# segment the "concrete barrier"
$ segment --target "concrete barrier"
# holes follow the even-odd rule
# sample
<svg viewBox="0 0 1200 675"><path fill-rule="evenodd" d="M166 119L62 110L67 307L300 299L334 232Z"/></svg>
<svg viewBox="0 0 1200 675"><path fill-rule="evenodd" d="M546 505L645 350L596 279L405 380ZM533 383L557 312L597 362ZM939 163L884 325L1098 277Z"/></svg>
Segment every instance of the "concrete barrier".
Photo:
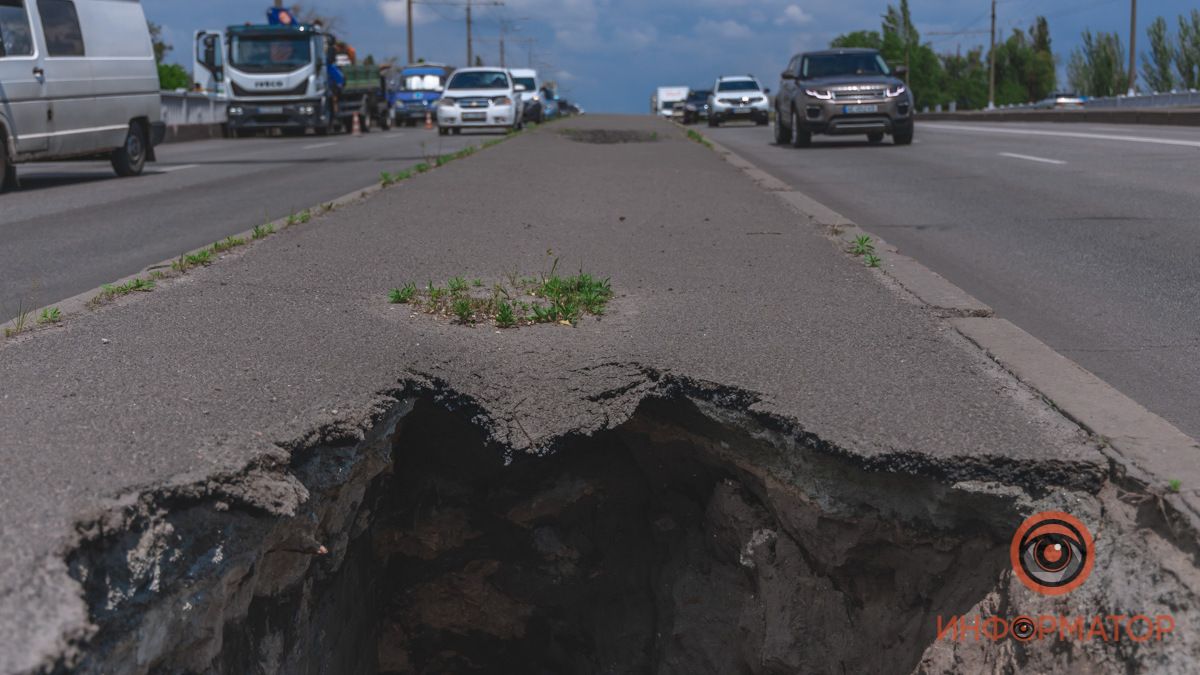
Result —
<svg viewBox="0 0 1200 675"><path fill-rule="evenodd" d="M1109 109L1041 110L1010 110L943 112L921 113L916 117L920 120L932 120L984 122L1069 122L1154 125L1200 126L1200 107L1195 108Z"/></svg>

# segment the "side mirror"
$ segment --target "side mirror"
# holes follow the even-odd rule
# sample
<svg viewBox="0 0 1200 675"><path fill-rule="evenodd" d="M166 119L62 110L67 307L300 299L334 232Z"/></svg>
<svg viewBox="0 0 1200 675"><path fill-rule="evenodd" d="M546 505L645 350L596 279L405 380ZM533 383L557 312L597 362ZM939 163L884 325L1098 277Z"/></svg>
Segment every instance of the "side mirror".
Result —
<svg viewBox="0 0 1200 675"><path fill-rule="evenodd" d="M516 84L514 88L515 92L523 92L527 90L527 89L526 85L522 84Z"/></svg>
<svg viewBox="0 0 1200 675"><path fill-rule="evenodd" d="M893 71L894 75L899 78L903 78L909 74L909 68L905 66L897 66Z"/></svg>
<svg viewBox="0 0 1200 675"><path fill-rule="evenodd" d="M771 91L769 88L764 88L763 91L765 95L770 95Z"/></svg>
<svg viewBox="0 0 1200 675"><path fill-rule="evenodd" d="M790 71L783 71L780 76L782 80L792 80L796 79L795 74Z"/></svg>

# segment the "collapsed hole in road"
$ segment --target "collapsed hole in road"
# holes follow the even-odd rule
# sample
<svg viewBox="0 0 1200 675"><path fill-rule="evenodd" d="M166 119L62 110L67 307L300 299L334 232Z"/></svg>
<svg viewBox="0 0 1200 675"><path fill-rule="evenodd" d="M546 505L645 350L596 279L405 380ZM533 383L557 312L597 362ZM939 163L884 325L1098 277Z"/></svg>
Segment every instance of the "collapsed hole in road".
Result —
<svg viewBox="0 0 1200 675"><path fill-rule="evenodd" d="M165 671L408 673L490 672L557 673L645 672L682 673L898 672L911 670L935 636L937 615L961 614L992 590L1006 562L1007 532L1015 516L1000 499L909 476L865 472L840 459L802 448L782 449L685 401L645 401L630 420L614 430L567 441L549 456L518 455L507 462L466 416L420 400L383 445L391 458L367 472L349 460L349 451L317 452L299 472L308 476L309 511L267 530L213 523L249 515L185 512L122 538L124 544L87 554L92 574L81 574L95 613L109 612L85 673L132 660ZM128 572L97 574L94 567L137 560L156 530L154 573L141 575L175 599L121 614L112 608L140 593ZM225 552L220 565L200 571L214 548ZM361 486L333 485L336 474ZM313 554L327 543L331 554Z"/></svg>
<svg viewBox="0 0 1200 675"><path fill-rule="evenodd" d="M655 142L659 139L657 132L649 132L633 130L589 129L568 128L561 131L562 135L573 141L596 144L613 144L636 143Z"/></svg>

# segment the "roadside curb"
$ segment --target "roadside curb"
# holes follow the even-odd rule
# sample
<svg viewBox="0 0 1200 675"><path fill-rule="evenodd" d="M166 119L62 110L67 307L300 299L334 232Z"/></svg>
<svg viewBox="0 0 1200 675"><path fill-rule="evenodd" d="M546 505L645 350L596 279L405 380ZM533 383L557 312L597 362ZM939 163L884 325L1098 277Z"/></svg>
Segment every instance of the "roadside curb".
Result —
<svg viewBox="0 0 1200 675"><path fill-rule="evenodd" d="M1164 501L1185 518L1192 529L1200 531L1200 451L1200 443L1037 338L995 314L991 308L962 289L833 210L785 184L786 190L766 188L814 225L822 228L843 250L859 235L868 234L886 254L880 271L941 318L970 343L1063 414L1101 441L1103 453L1122 468L1114 473L1140 483L1145 492ZM714 151L761 186L784 184L742 157L706 136ZM1168 487L1174 480L1184 487L1176 492Z"/></svg>

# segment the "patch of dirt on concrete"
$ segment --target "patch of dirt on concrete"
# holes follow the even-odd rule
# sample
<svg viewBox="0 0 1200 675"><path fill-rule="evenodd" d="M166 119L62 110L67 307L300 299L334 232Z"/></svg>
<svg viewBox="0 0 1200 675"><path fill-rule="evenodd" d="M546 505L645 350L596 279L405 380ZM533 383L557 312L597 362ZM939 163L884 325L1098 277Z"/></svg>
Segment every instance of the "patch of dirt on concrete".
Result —
<svg viewBox="0 0 1200 675"><path fill-rule="evenodd" d="M649 132L633 130L589 129L568 128L561 131L562 135L571 140L578 142L597 144L614 144L656 142L659 138L657 132Z"/></svg>

